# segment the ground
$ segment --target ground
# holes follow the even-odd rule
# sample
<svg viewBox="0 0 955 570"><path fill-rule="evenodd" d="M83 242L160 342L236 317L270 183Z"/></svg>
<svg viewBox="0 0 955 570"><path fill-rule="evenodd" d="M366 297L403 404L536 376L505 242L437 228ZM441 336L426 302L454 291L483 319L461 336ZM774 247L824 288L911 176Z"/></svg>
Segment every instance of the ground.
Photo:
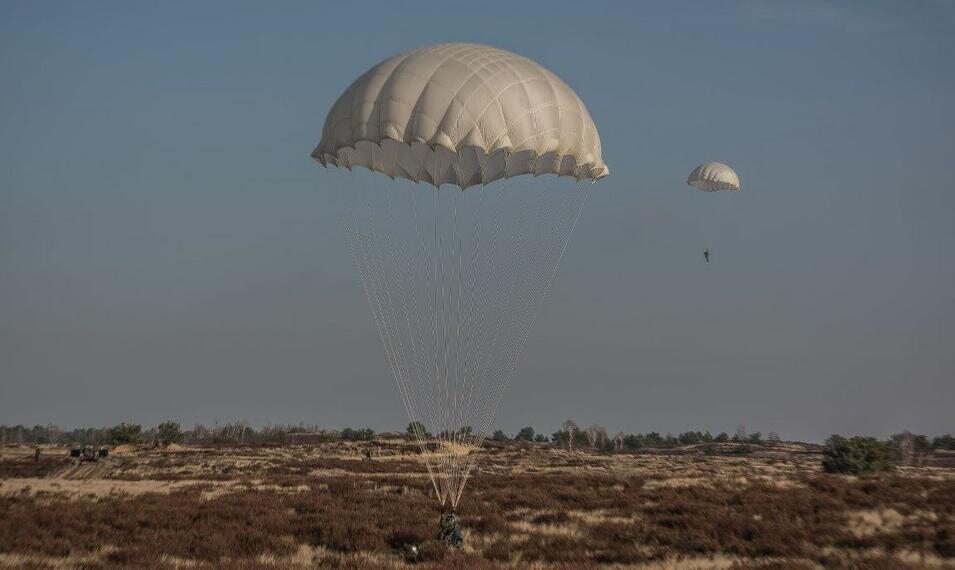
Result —
<svg viewBox="0 0 955 570"><path fill-rule="evenodd" d="M167 449L120 448L99 463L72 464L65 447L45 446L39 463L34 462L32 447L0 447L0 568L411 568L404 555L412 544L420 551L413 568L578 568L601 567L678 568L955 568L955 456L937 453L917 466L901 467L886 475L861 477L821 474L819 447L800 444L710 444L665 451L602 453L532 444L511 444L484 450L458 511L466 539L464 547L451 553L434 541L440 515L422 458L414 446L400 441L272 447L171 447ZM363 459L370 446L373 459Z"/></svg>

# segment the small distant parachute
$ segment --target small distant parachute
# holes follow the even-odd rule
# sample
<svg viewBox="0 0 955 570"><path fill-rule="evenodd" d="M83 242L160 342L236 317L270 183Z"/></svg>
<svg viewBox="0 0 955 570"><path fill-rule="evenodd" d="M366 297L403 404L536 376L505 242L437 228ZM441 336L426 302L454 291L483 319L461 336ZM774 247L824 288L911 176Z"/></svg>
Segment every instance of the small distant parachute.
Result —
<svg viewBox="0 0 955 570"><path fill-rule="evenodd" d="M706 192L729 191L740 191L740 183L739 178L735 171L727 165L719 162L706 162L696 167L690 174L687 180L687 184L698 189Z"/></svg>

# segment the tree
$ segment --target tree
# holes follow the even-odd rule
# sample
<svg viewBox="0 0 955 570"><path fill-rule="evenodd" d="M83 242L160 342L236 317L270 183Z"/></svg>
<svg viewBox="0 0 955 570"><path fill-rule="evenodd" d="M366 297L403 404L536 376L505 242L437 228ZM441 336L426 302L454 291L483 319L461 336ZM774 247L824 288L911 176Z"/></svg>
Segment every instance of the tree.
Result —
<svg viewBox="0 0 955 570"><path fill-rule="evenodd" d="M573 420L569 419L564 421L561 427L561 430L555 433L553 438L556 443L566 445L569 451L572 451L579 431L577 424Z"/></svg>
<svg viewBox="0 0 955 570"><path fill-rule="evenodd" d="M735 433L733 437L733 441L744 441L748 438L746 427L744 424L740 424L737 428Z"/></svg>
<svg viewBox="0 0 955 570"><path fill-rule="evenodd" d="M501 442L507 442L509 439L507 435L501 430L496 430L491 437L492 441Z"/></svg>
<svg viewBox="0 0 955 570"><path fill-rule="evenodd" d="M892 445L895 449L898 460L903 465L921 464L926 454L930 452L932 447L927 436L914 434L907 430L891 436Z"/></svg>
<svg viewBox="0 0 955 570"><path fill-rule="evenodd" d="M949 434L944 435L933 438L931 444L931 448L938 449L955 450L955 436Z"/></svg>
<svg viewBox="0 0 955 570"><path fill-rule="evenodd" d="M533 441L536 433L533 427L528 426L521 429L515 437L516 440L521 441Z"/></svg>
<svg viewBox="0 0 955 570"><path fill-rule="evenodd" d="M691 445L699 443L705 440L703 434L697 431L688 431L680 434L676 437L681 445Z"/></svg>
<svg viewBox="0 0 955 570"><path fill-rule="evenodd" d="M891 448L889 444L871 437L858 437L846 438L838 435L834 435L827 439L823 453L822 468L829 473L844 473L857 474L877 472L890 470L892 466L890 461L891 455Z"/></svg>
<svg viewBox="0 0 955 570"><path fill-rule="evenodd" d="M592 448L596 450L605 448L608 439L607 432L605 428L596 424L593 424L587 428L586 433L587 440Z"/></svg>
<svg viewBox="0 0 955 570"><path fill-rule="evenodd" d="M534 441L540 443L545 443L549 440L548 439L546 435L542 433L537 433L535 436Z"/></svg>
<svg viewBox="0 0 955 570"><path fill-rule="evenodd" d="M644 438L639 434L629 434L623 437L623 447L627 449L634 450L639 449L644 446Z"/></svg>
<svg viewBox="0 0 955 570"><path fill-rule="evenodd" d="M642 439L644 444L648 447L663 447L666 443L666 439L657 432L649 432L642 435Z"/></svg>
<svg viewBox="0 0 955 570"><path fill-rule="evenodd" d="M412 440L420 438L423 439L428 439L432 437L430 433L428 433L423 423L417 421L413 421L408 424L405 434L408 439Z"/></svg>
<svg viewBox="0 0 955 570"><path fill-rule="evenodd" d="M109 434L109 440L114 445L118 445L129 444L134 445L140 443L142 435L142 428L140 424L122 423L111 428Z"/></svg>
<svg viewBox="0 0 955 570"><path fill-rule="evenodd" d="M726 432L721 432L714 438L714 442L723 443L728 442L730 438Z"/></svg>
<svg viewBox="0 0 955 570"><path fill-rule="evenodd" d="M374 440L375 432L369 428L354 429L349 427L341 429L340 438L345 441L369 441Z"/></svg>
<svg viewBox="0 0 955 570"><path fill-rule="evenodd" d="M748 436L748 441L752 443L757 443L761 442L762 436L761 432L756 431L758 432L754 432Z"/></svg>
<svg viewBox="0 0 955 570"><path fill-rule="evenodd" d="M619 451L623 450L624 444L625 435L622 431L618 431L614 436L612 442L613 440L613 446L614 450Z"/></svg>
<svg viewBox="0 0 955 570"><path fill-rule="evenodd" d="M179 422L167 421L159 424L156 430L156 438L161 445L168 445L174 443L181 443L183 440L183 435Z"/></svg>

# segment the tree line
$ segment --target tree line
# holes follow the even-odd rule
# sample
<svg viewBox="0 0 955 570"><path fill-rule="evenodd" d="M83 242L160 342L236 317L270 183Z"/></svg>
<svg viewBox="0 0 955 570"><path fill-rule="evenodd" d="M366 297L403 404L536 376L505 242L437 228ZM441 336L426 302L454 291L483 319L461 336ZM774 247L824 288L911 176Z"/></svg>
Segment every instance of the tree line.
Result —
<svg viewBox="0 0 955 570"><path fill-rule="evenodd" d="M136 423L122 423L107 427L63 429L51 424L28 427L21 425L0 425L0 444L47 444L52 443L87 445L158 444L282 444L302 442L369 441L382 437L429 438L433 436L421 422L409 423L403 434L379 434L370 428L352 428L330 429L304 424L268 424L258 429L243 421L195 425L190 429L184 429L176 421L166 421L147 429ZM765 436L759 431L749 432L742 425L731 435L725 432L687 431L676 434L655 432L635 433L616 432L612 437L605 428L595 423L583 429L574 420L565 420L558 430L547 435L528 425L512 435L496 429L488 439L497 442L531 442L559 446L570 450L581 449L612 451L669 448L691 445L717 443L755 444L782 441L778 434L771 432ZM844 456L854 453L873 456L888 453L896 463L916 464L929 452L936 450L955 450L955 436L949 434L933 437L903 431L884 441L874 438L833 436L826 441L826 448ZM471 429L465 426L457 435L471 435Z"/></svg>

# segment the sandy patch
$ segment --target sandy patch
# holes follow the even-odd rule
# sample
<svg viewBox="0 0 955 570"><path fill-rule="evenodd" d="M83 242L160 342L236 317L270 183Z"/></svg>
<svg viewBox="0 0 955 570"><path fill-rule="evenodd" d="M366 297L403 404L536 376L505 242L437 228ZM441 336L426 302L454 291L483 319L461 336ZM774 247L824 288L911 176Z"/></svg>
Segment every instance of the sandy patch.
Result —
<svg viewBox="0 0 955 570"><path fill-rule="evenodd" d="M147 493L158 493L165 494L184 487L201 484L208 484L207 481L190 480L184 481L129 481L102 479L71 480L66 479L28 478L15 478L0 481L0 495L10 496L17 495L33 496L46 495L53 495L69 499L90 498L129 495L135 496Z"/></svg>

